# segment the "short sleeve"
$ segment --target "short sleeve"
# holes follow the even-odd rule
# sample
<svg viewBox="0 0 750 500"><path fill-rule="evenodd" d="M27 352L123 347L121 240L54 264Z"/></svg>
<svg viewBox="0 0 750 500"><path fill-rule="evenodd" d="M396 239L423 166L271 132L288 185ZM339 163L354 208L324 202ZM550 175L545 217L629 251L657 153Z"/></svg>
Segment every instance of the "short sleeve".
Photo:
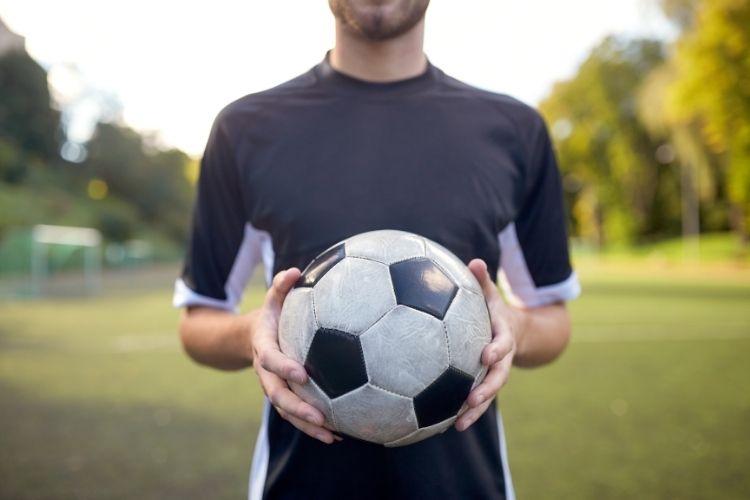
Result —
<svg viewBox="0 0 750 500"><path fill-rule="evenodd" d="M527 148L526 183L522 203L515 220L509 223L498 235L500 254L499 283L510 303L518 306L533 307L574 299L580 294L580 284L570 262L562 188L560 174L553 148L543 119L535 113Z"/></svg>
<svg viewBox="0 0 750 500"><path fill-rule="evenodd" d="M176 281L173 302L176 307L205 306L235 311L240 302L246 284L256 266L268 252L271 240L267 233L257 230L247 222L243 201L241 180L231 144L220 113L214 122L201 162L191 232L181 277Z"/></svg>

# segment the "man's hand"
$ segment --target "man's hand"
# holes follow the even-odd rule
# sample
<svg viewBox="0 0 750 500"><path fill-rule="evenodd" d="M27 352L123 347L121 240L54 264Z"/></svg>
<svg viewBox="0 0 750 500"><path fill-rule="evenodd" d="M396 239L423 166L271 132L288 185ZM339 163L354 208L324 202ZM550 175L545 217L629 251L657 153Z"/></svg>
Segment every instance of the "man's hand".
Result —
<svg viewBox="0 0 750 500"><path fill-rule="evenodd" d="M523 320L523 312L506 305L499 293L495 284L489 275L485 262L480 259L474 259L469 264L469 268L477 279L482 289L490 314L492 334L492 340L482 351L481 362L489 369L483 381L471 391L467 399L468 410L456 420L455 426L457 430L462 431L478 420L494 400L495 395L506 382L512 365Z"/></svg>
<svg viewBox="0 0 750 500"><path fill-rule="evenodd" d="M278 341L278 325L283 301L300 276L300 271L294 267L276 274L271 287L267 292L264 303L253 319L249 341L254 367L266 396L282 417L306 434L325 443L330 444L336 439L340 439L324 426L324 417L320 411L302 400L289 389L287 379L303 385L308 379L304 367L281 352Z"/></svg>

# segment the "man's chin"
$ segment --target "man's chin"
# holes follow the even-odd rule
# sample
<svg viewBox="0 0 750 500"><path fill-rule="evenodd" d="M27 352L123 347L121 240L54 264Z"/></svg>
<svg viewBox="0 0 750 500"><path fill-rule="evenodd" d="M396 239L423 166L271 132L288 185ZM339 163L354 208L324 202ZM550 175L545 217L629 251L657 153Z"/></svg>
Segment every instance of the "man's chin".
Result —
<svg viewBox="0 0 750 500"><path fill-rule="evenodd" d="M342 2L346 7L338 12L334 9L334 16L344 14L343 19L339 18L349 30L364 38L375 41L383 41L400 36L414 28L424 16L428 2L409 2L402 0L382 0L384 1Z"/></svg>

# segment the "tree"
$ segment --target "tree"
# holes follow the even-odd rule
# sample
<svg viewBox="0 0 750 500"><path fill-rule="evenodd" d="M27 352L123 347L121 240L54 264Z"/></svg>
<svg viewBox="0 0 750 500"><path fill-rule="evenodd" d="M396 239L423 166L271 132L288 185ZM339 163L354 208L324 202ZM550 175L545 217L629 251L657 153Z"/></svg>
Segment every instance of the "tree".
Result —
<svg viewBox="0 0 750 500"><path fill-rule="evenodd" d="M0 55L0 182L7 184L0 191L0 235L14 227L43 223L96 226L109 240L122 241L154 229L174 240L183 240L187 231L191 199L190 167L194 162L181 151L174 149L164 151L149 147L138 132L116 123L99 123L94 135L87 145L89 157L82 165L65 162L58 154L64 133L60 123L60 113L51 107L46 71L28 55L21 46ZM116 101L109 109L117 111Z"/></svg>
<svg viewBox="0 0 750 500"><path fill-rule="evenodd" d="M143 136L128 127L110 123L99 123L93 136L87 145L88 155L83 167L88 177L99 179L105 182L109 192L137 208L140 218L147 224L159 227L174 239L182 239L186 234L191 202L191 186L187 176L190 159L184 152L174 149L163 151L150 149L144 143Z"/></svg>
<svg viewBox="0 0 750 500"><path fill-rule="evenodd" d="M680 187L682 230L683 237L695 237L702 231L727 230L727 221L726 198L724 189L725 179L722 156L714 154L704 141L701 134L699 121L692 119L685 119L675 115L666 101L666 96L676 77L676 70L673 60L669 59L649 73L640 89L638 97L639 105L639 118L654 139L662 143L657 152L657 160L666 168L677 169Z"/></svg>
<svg viewBox="0 0 750 500"><path fill-rule="evenodd" d="M750 0L703 0L697 3L692 21L676 42L674 60L676 75L667 92L667 103L670 112L683 123L698 123L702 139L714 155L722 157L726 170L725 189L732 206L731 224L747 243L750 215Z"/></svg>
<svg viewBox="0 0 750 500"><path fill-rule="evenodd" d="M669 20L670 20L681 30L685 30L690 28L694 21L697 7L701 0L659 0L660 7Z"/></svg>
<svg viewBox="0 0 750 500"><path fill-rule="evenodd" d="M11 50L0 58L0 135L3 139L3 147L8 151L12 148L17 149L16 155L35 156L41 162L56 163L62 135L60 127L60 113L51 107L46 71L35 62L24 50ZM14 172L10 174L12 180L16 181L23 177L23 172L18 171L23 165L8 166L0 163L0 170L6 172L9 168Z"/></svg>
<svg viewBox="0 0 750 500"><path fill-rule="evenodd" d="M646 74L663 62L664 56L663 46L659 41L608 37L592 51L573 78L556 84L551 93L539 106L550 125L556 145L571 213L572 232L601 246L607 242L631 242L655 233L673 230L680 207L660 206L665 199L659 194L670 186L670 172L661 169L654 157L659 144L653 140L638 119L637 91Z"/></svg>

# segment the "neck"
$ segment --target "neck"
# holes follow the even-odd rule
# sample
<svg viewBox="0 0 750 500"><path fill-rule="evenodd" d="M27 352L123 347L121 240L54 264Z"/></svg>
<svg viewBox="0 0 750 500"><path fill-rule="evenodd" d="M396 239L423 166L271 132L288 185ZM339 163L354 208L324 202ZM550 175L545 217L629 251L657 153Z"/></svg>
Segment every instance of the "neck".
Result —
<svg viewBox="0 0 750 500"><path fill-rule="evenodd" d="M375 41L364 39L353 34L336 22L336 39L334 48L330 52L330 65L337 71L362 80L374 82L382 82L402 80L417 76L425 72L427 61L423 51L424 31L424 18L409 31L395 38L381 41Z"/></svg>

